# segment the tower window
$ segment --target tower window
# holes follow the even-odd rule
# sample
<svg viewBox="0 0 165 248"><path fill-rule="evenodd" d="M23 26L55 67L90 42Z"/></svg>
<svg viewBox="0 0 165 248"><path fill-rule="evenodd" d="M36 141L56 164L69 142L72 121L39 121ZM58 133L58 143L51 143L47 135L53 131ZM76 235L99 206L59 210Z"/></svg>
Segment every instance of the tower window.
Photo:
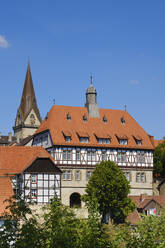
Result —
<svg viewBox="0 0 165 248"><path fill-rule="evenodd" d="M30 117L30 121L31 125L34 125L35 123L35 118L34 114L31 114Z"/></svg>

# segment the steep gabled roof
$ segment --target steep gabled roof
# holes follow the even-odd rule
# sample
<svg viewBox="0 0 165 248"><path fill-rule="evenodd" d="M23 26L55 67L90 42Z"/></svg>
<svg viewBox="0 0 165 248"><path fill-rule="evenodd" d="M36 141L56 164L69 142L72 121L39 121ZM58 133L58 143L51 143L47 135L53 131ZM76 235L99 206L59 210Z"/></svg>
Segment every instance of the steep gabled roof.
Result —
<svg viewBox="0 0 165 248"><path fill-rule="evenodd" d="M11 147L0 147L0 175L22 173L27 167L31 165L33 161L37 158L49 158L53 163L53 159L47 151L41 147L36 147L15 146Z"/></svg>
<svg viewBox="0 0 165 248"><path fill-rule="evenodd" d="M86 107L80 107L62 106L54 105L49 112L46 118L45 118L36 132L35 135L44 131L49 130L51 135L52 140L54 145L75 146L85 146L92 147L90 146L105 147L116 147L138 149L149 149L153 150L154 147L149 136L145 131L131 116L128 112L120 110L104 109L99 109L99 118L90 118ZM110 144L99 144L96 136L97 132L103 139L107 133L111 138ZM78 134L82 132L89 134L89 142L84 144L80 142ZM128 145L120 145L118 139L115 135L128 138ZM63 134L63 130L66 130L72 134L71 142L66 142ZM142 138L142 145L140 146L137 144L134 137L138 136ZM71 118L67 120L67 114L68 112ZM83 119L84 114L88 120L84 121ZM106 117L106 122L104 121L104 117ZM122 121L124 118L124 124Z"/></svg>
<svg viewBox="0 0 165 248"><path fill-rule="evenodd" d="M19 108L18 107L18 112L20 115L21 120L24 122L32 109L34 110L40 122L41 120L40 113L38 107L37 108L37 103L34 89L33 84L31 72L30 68L30 64L28 64L26 76L24 84L24 86L21 101Z"/></svg>

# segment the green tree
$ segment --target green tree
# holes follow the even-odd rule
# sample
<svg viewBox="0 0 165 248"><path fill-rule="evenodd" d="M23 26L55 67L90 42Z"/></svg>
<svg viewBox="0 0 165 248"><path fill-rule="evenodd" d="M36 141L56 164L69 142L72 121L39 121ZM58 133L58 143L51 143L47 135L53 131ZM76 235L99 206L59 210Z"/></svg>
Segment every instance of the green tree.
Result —
<svg viewBox="0 0 165 248"><path fill-rule="evenodd" d="M120 169L115 163L110 161L105 161L107 162L102 162L96 166L96 168L92 174L86 188L86 194L82 197L88 207L94 202L98 204L98 209L100 214L104 217L109 213L111 219L113 219L115 223L123 223L127 215L135 209L135 204L127 196L130 191L130 184L126 179L123 173Z"/></svg>
<svg viewBox="0 0 165 248"><path fill-rule="evenodd" d="M155 175L158 174L164 175L165 173L165 140L155 148L154 153L154 173Z"/></svg>
<svg viewBox="0 0 165 248"><path fill-rule="evenodd" d="M33 214L31 208L30 210L29 204L22 199L20 198L16 201L14 197L12 197L6 201L8 204L4 213L0 218L4 221L4 225L1 227L0 232L0 248L6 248L10 247L15 248L20 248L33 247L38 248L42 247L42 231L39 224L37 220L37 215Z"/></svg>
<svg viewBox="0 0 165 248"><path fill-rule="evenodd" d="M111 244L111 247L116 248L147 248L164 248L165 246L165 214L163 213L162 213L158 216L143 216L142 221L138 223L136 227L132 228L130 226L126 225L121 225L115 226L113 225L109 226L109 236Z"/></svg>

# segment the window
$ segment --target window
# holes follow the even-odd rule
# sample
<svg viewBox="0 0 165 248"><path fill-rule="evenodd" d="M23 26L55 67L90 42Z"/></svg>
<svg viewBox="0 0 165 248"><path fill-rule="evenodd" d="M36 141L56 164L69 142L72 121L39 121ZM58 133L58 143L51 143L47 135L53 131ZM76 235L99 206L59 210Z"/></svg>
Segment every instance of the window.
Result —
<svg viewBox="0 0 165 248"><path fill-rule="evenodd" d="M62 177L64 181L67 180L71 180L71 171L69 170L64 170L62 176Z"/></svg>
<svg viewBox="0 0 165 248"><path fill-rule="evenodd" d="M71 180L71 171L69 169L67 172L67 180Z"/></svg>
<svg viewBox="0 0 165 248"><path fill-rule="evenodd" d="M87 160L90 161L95 161L96 157L96 152L94 151L87 151Z"/></svg>
<svg viewBox="0 0 165 248"><path fill-rule="evenodd" d="M86 177L87 175L87 180L89 180L91 176L92 172L93 171L87 171Z"/></svg>
<svg viewBox="0 0 165 248"><path fill-rule="evenodd" d="M69 113L67 115L67 120L71 120L71 117Z"/></svg>
<svg viewBox="0 0 165 248"><path fill-rule="evenodd" d="M80 180L80 171L78 170L76 170L75 175L75 179L76 181Z"/></svg>
<svg viewBox="0 0 165 248"><path fill-rule="evenodd" d="M140 173L137 173L136 176L136 182L140 183L141 182L141 178Z"/></svg>
<svg viewBox="0 0 165 248"><path fill-rule="evenodd" d="M145 173L141 173L141 182L145 183L144 182L146 181L145 177Z"/></svg>
<svg viewBox="0 0 165 248"><path fill-rule="evenodd" d="M80 137L79 139L81 143L88 143L89 141L89 137Z"/></svg>
<svg viewBox="0 0 165 248"><path fill-rule="evenodd" d="M140 146L142 145L142 140L136 140L136 144Z"/></svg>
<svg viewBox="0 0 165 248"><path fill-rule="evenodd" d="M144 172L138 172L136 175L136 182L141 183L147 182L146 181L146 176Z"/></svg>
<svg viewBox="0 0 165 248"><path fill-rule="evenodd" d="M37 174L31 174L31 181L32 185L33 183L37 183Z"/></svg>
<svg viewBox="0 0 165 248"><path fill-rule="evenodd" d="M121 123L124 125L125 124L125 120L123 116L121 119Z"/></svg>
<svg viewBox="0 0 165 248"><path fill-rule="evenodd" d="M35 123L35 118L34 114L31 114L30 117L30 121L31 125L34 125Z"/></svg>
<svg viewBox="0 0 165 248"><path fill-rule="evenodd" d="M145 153L142 151L138 151L137 154L137 162L140 163L145 163Z"/></svg>
<svg viewBox="0 0 165 248"><path fill-rule="evenodd" d="M37 197L37 189L31 189L31 197L32 199L36 199Z"/></svg>
<svg viewBox="0 0 165 248"><path fill-rule="evenodd" d="M63 180L67 180L67 173L64 169L62 176L63 176Z"/></svg>
<svg viewBox="0 0 165 248"><path fill-rule="evenodd" d="M122 145L127 145L128 144L128 140L126 139L119 139L119 144Z"/></svg>
<svg viewBox="0 0 165 248"><path fill-rule="evenodd" d="M80 158L80 151L76 151L76 160L78 160L79 162Z"/></svg>
<svg viewBox="0 0 165 248"><path fill-rule="evenodd" d="M126 176L127 181L131 181L131 176L130 172L124 172L125 178Z"/></svg>
<svg viewBox="0 0 165 248"><path fill-rule="evenodd" d="M101 144L110 144L110 139L108 138L98 138L98 143Z"/></svg>
<svg viewBox="0 0 165 248"><path fill-rule="evenodd" d="M87 122L87 118L86 115L83 115L83 121L86 122Z"/></svg>
<svg viewBox="0 0 165 248"><path fill-rule="evenodd" d="M117 157L117 161L120 162L126 162L126 152L118 152Z"/></svg>
<svg viewBox="0 0 165 248"><path fill-rule="evenodd" d="M72 158L72 151L70 150L63 150L63 160L71 160Z"/></svg>
<svg viewBox="0 0 165 248"><path fill-rule="evenodd" d="M65 139L66 142L70 142L71 141L71 137L70 136L66 136Z"/></svg>
<svg viewBox="0 0 165 248"><path fill-rule="evenodd" d="M102 161L106 161L106 151L102 151Z"/></svg>
<svg viewBox="0 0 165 248"><path fill-rule="evenodd" d="M106 123L107 123L107 119L105 115L103 118L103 122Z"/></svg>

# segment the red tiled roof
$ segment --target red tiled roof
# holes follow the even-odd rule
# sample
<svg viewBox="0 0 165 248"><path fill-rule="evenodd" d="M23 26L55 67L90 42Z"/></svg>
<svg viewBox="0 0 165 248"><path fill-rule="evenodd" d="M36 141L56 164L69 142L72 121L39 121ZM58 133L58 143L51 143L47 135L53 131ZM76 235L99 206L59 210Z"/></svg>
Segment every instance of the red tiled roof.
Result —
<svg viewBox="0 0 165 248"><path fill-rule="evenodd" d="M154 146L156 147L160 144L164 142L164 140L154 140Z"/></svg>
<svg viewBox="0 0 165 248"><path fill-rule="evenodd" d="M53 158L50 155L44 148L40 147L28 147L15 146L11 147L0 147L0 175L9 174L21 173L23 171L37 158L50 158L53 162Z"/></svg>
<svg viewBox="0 0 165 248"><path fill-rule="evenodd" d="M0 214L4 213L5 207L9 204L7 203L3 203L4 201L14 195L12 187L10 180L10 176L14 175L15 174L23 172L27 167L31 165L33 161L34 161L38 158L50 158L53 163L53 159L47 151L41 147L28 147L14 146L12 147L0 147Z"/></svg>
<svg viewBox="0 0 165 248"><path fill-rule="evenodd" d="M5 176L0 176L0 215L2 215L3 211L4 213L5 208L8 204L8 202L6 202L4 203L5 200L8 199L14 195L12 187L10 180L10 178Z"/></svg>
<svg viewBox="0 0 165 248"><path fill-rule="evenodd" d="M135 225L142 220L141 219L141 218L137 210L135 210L127 216L126 220L129 222L130 222L131 225Z"/></svg>
<svg viewBox="0 0 165 248"><path fill-rule="evenodd" d="M139 208L144 208L149 202L153 200L158 203L161 207L165 207L165 196L158 196L152 195L154 196L145 195L142 195L138 196L129 196L135 203L138 209Z"/></svg>
<svg viewBox="0 0 165 248"><path fill-rule="evenodd" d="M131 116L128 112L120 110L104 109L99 109L100 118L90 118L86 107L80 107L62 106L54 105L51 109L48 114L48 118L43 121L38 129L35 134L49 130L51 135L52 140L54 145L85 146L115 147L129 148L138 149L154 149L154 145L153 145L149 136L145 131ZM106 133L110 135L112 139L110 144L99 144L94 133L98 133L103 135ZM88 134L90 138L88 143L80 143L77 133L81 133L82 132ZM63 130L69 130L72 134L72 139L68 144L65 140L62 133ZM128 145L120 145L116 135L120 137L124 135L128 138ZM142 138L142 146L137 145L135 139L132 137L139 136ZM71 115L71 120L67 120L66 116L69 111L70 117ZM87 118L86 122L83 121L83 115L85 114ZM105 115L107 119L107 123L102 120ZM122 117L124 117L125 123L120 122Z"/></svg>

